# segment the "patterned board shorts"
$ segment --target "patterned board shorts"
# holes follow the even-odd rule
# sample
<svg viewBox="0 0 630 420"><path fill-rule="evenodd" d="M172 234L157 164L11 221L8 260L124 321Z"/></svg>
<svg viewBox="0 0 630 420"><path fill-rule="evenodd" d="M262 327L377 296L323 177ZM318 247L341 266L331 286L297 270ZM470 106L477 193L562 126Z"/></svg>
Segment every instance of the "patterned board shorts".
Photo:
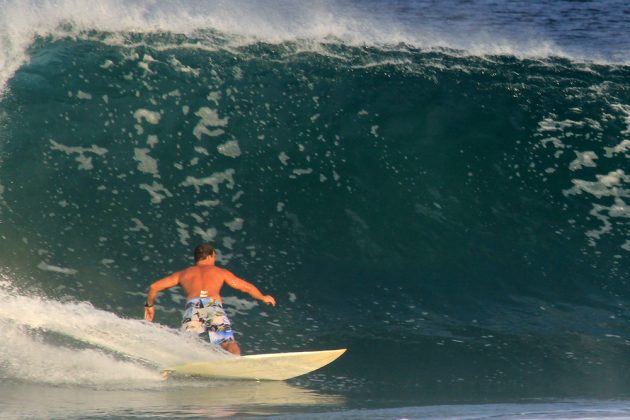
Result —
<svg viewBox="0 0 630 420"><path fill-rule="evenodd" d="M201 338L208 341L213 344L219 345L225 342L234 341L234 336L230 322L224 310L220 301L210 298L194 298L187 301L184 315L182 328L188 332L197 332Z"/></svg>

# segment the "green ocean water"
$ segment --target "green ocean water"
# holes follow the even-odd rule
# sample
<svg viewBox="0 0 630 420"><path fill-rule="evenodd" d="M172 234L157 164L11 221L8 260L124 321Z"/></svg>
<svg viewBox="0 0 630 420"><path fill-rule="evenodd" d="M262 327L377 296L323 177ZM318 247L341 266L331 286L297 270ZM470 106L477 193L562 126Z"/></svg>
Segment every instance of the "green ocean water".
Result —
<svg viewBox="0 0 630 420"><path fill-rule="evenodd" d="M211 31L187 37L167 34L108 33L93 31L77 36L38 37L28 51L30 58L8 81L0 103L0 259L3 275L0 376L4 382L117 389L135 380L158 383L154 368L177 357L172 333L140 324L146 288L152 281L192 263L192 247L210 241L219 249L219 263L276 297L279 306L266 309L234 291L224 290L226 305L245 354L347 347L350 351L330 368L288 384L318 395L313 405L348 401L348 407L501 401L523 398L626 398L630 389L628 323L629 235L630 67L619 64L600 64L557 57L519 58L508 55L471 55L455 50L392 46L354 46L341 42L227 43L223 34ZM170 329L179 327L183 300L177 289L160 296L156 320ZM164 353L144 355L132 337L159 343ZM110 374L115 363L123 363L120 376ZM50 346L45 356L34 350L37 345Z"/></svg>

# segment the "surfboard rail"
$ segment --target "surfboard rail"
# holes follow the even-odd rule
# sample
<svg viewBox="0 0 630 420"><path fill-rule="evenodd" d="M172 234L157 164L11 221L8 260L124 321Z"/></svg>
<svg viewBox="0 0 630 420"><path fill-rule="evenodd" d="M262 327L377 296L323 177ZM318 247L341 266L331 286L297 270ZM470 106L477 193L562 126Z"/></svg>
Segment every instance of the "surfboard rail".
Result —
<svg viewBox="0 0 630 420"><path fill-rule="evenodd" d="M173 375L178 376L193 376L223 379L281 380L286 380L309 373L329 364L341 356L347 349L281 353L261 354L230 357L208 361L187 362L180 365L164 369L163 373L167 376Z"/></svg>

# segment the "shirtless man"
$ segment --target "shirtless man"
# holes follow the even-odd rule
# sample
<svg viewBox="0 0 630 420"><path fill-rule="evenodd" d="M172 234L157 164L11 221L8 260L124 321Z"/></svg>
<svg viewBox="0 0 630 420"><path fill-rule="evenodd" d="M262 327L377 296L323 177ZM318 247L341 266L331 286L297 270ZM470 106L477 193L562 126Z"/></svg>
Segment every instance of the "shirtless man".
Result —
<svg viewBox="0 0 630 420"><path fill-rule="evenodd" d="M195 332L205 339L236 355L240 355L240 349L234 338L230 322L222 306L222 299L219 293L224 283L236 289L249 294L254 298L275 306L275 299L269 295L264 295L252 284L237 277L228 270L215 266L215 250L210 244L201 244L194 249L195 265L175 273L155 282L150 286L145 306L144 320L152 321L155 313L154 302L158 292L179 285L183 290L187 299L182 327L187 331Z"/></svg>

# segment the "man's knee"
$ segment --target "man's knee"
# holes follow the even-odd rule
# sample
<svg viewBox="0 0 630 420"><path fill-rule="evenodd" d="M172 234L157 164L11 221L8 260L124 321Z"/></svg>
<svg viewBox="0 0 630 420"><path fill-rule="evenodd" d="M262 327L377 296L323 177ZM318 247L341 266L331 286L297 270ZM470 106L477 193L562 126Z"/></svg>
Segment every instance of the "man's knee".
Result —
<svg viewBox="0 0 630 420"><path fill-rule="evenodd" d="M240 348L236 342L236 341L231 340L225 342L221 345L223 349L231 353L236 355L240 355Z"/></svg>

